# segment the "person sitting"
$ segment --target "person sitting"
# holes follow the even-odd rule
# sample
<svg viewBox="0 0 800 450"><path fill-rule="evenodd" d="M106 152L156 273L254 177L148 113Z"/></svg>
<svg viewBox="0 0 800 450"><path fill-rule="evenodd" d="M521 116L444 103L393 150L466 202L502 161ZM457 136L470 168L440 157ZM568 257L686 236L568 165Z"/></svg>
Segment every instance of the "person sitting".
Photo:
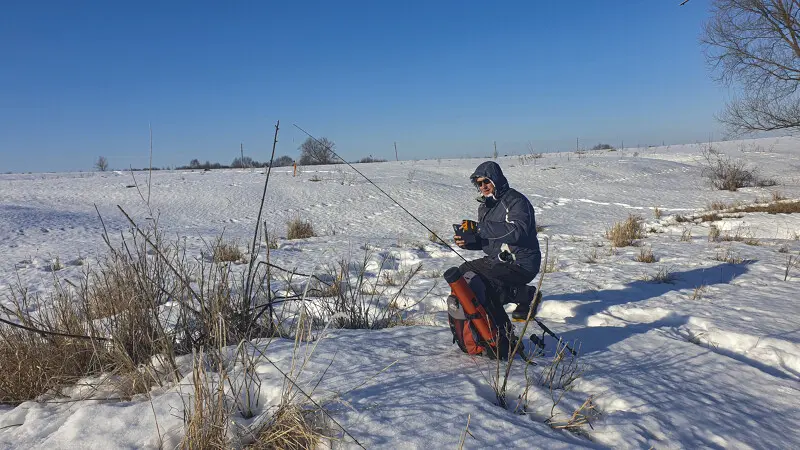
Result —
<svg viewBox="0 0 800 450"><path fill-rule="evenodd" d="M517 303L511 317L516 321L525 321L535 296L541 296L534 286L526 286L538 274L541 264L541 253L537 235L534 208L528 199L518 191L511 188L500 167L496 162L488 161L479 165L469 178L480 193L477 221L463 220L459 229L454 236L455 244L462 248L472 250L482 250L487 256L463 263L460 267L462 274L470 270L480 277L486 287L487 310L499 328L509 321L502 306L508 303Z"/></svg>

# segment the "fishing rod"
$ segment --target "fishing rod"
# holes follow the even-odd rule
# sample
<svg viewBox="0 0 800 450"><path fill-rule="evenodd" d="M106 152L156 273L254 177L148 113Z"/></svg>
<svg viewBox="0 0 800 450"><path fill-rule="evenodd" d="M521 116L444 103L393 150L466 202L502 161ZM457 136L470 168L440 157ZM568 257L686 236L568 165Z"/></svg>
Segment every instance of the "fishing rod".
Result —
<svg viewBox="0 0 800 450"><path fill-rule="evenodd" d="M440 237L412 213L379 186L334 151L331 146L324 143L296 124L292 124L296 128L337 157L358 174L388 198L434 236L438 239L438 241L454 253L466 263L468 268L473 263L468 260ZM559 341L562 339L559 337L541 322L537 318L532 318L542 329L546 333L552 336ZM567 349L574 355L576 355L575 351L567 345Z"/></svg>
<svg viewBox="0 0 800 450"><path fill-rule="evenodd" d="M442 244L462 259L465 263L469 263L469 261L446 242L436 233L419 219L412 213L385 191L351 164L335 152L330 146L325 144L296 124L293 124L295 127L317 143L321 145L342 161L387 197L429 232Z"/></svg>

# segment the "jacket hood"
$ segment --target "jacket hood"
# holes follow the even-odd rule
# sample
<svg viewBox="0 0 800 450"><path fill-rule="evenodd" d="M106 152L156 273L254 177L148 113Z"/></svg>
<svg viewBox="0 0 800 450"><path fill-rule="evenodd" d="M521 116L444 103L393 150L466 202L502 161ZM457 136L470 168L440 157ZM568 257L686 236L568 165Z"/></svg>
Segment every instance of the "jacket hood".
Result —
<svg viewBox="0 0 800 450"><path fill-rule="evenodd" d="M492 181L495 186L495 190L494 197L499 198L509 189L509 185L500 167L495 161L487 161L480 164L475 170L470 177L470 179L474 184L476 179L481 177L488 178Z"/></svg>

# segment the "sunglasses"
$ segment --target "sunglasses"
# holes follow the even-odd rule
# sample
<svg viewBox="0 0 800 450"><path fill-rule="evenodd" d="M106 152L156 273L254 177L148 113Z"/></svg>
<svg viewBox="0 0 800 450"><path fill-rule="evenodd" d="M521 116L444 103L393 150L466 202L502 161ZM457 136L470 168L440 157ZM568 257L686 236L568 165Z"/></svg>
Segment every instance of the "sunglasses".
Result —
<svg viewBox="0 0 800 450"><path fill-rule="evenodd" d="M490 179L486 178L485 179L479 180L475 180L474 182L476 186L480 187L484 185L491 185L492 183L492 181Z"/></svg>

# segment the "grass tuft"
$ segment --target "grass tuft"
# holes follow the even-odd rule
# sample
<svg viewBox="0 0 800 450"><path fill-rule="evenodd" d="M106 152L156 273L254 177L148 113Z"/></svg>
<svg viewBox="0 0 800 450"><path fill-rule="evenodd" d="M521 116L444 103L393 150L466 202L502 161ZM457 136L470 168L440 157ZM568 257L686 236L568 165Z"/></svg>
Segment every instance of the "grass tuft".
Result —
<svg viewBox="0 0 800 450"><path fill-rule="evenodd" d="M312 223L309 221L297 218L289 221L287 225L287 239L291 240L308 238L316 236Z"/></svg>
<svg viewBox="0 0 800 450"><path fill-rule="evenodd" d="M243 262L245 258L243 251L239 247L237 242L224 242L221 238L213 245L212 250L213 260L216 262Z"/></svg>
<svg viewBox="0 0 800 450"><path fill-rule="evenodd" d="M626 221L616 223L606 232L606 236L612 243L614 247L624 247L634 245L636 240L643 238L644 234L643 227L643 220L640 216L630 215Z"/></svg>
<svg viewBox="0 0 800 450"><path fill-rule="evenodd" d="M315 449L325 437L324 417L320 411L306 409L295 403L284 403L279 406L270 419L254 430L255 441L245 448L249 450L300 450Z"/></svg>
<svg viewBox="0 0 800 450"><path fill-rule="evenodd" d="M652 252L651 248L641 247L639 254L635 258L636 262L649 263L653 263L657 261L657 259Z"/></svg>

